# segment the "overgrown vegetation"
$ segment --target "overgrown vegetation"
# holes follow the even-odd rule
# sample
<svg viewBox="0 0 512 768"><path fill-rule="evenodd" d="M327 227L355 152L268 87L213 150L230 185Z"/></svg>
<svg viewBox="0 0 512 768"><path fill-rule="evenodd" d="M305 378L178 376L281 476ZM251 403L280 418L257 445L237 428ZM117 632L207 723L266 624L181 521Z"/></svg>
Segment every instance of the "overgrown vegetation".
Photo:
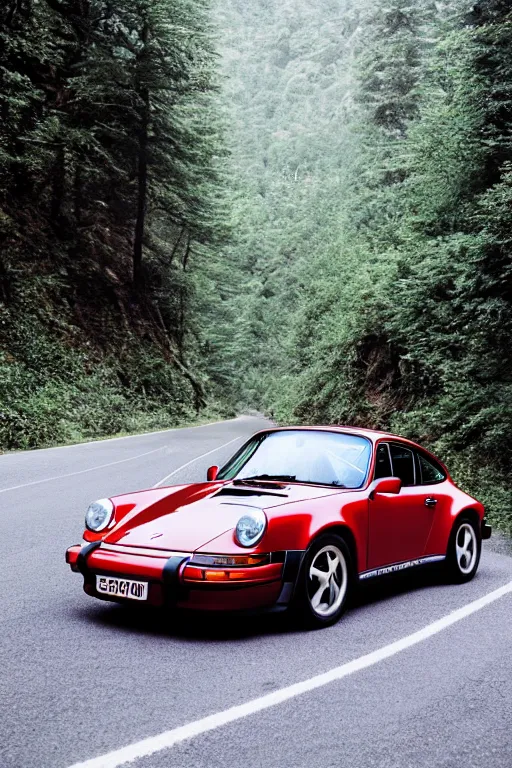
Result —
<svg viewBox="0 0 512 768"><path fill-rule="evenodd" d="M201 364L201 340L194 336L193 281L189 271L209 263L210 253L226 235L217 168L222 149L215 99L214 55L206 2L193 0L7 0L0 11L0 447L33 447L63 440L176 422L206 407L206 373Z"/></svg>
<svg viewBox="0 0 512 768"><path fill-rule="evenodd" d="M174 423L217 401L229 412L247 406L267 409L281 421L351 423L388 428L428 444L444 458L463 485L484 499L495 522L512 529L511 457L512 383L509 344L512 328L512 11L507 0L323 0L221 0L89 0L7 0L0 13L0 446L27 447L80 437ZM223 56L219 78L216 48ZM212 34L212 9L218 38Z"/></svg>
<svg viewBox="0 0 512 768"><path fill-rule="evenodd" d="M512 426L512 372L510 362L512 275L512 17L509 3L496 1L429 3L422 0L333 1L317 7L302 0L289 0L274 7L261 0L248 6L240 0L231 0L223 18L228 29L224 59L236 116L245 116L233 143L238 182L236 242L226 256L242 258L244 292L231 301L239 318L237 356L242 362L238 397L274 411L281 421L349 423L388 428L428 444L443 457L466 488L483 497L495 522L512 529L511 450L508 437ZM240 27L252 30L240 41Z"/></svg>

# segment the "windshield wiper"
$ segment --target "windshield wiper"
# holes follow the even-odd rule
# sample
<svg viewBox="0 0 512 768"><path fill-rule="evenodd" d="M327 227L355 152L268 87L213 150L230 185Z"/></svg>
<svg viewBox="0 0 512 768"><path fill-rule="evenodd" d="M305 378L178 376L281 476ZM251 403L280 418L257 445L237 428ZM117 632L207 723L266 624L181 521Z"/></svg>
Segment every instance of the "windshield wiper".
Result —
<svg viewBox="0 0 512 768"><path fill-rule="evenodd" d="M277 475L261 474L244 478L236 479L232 481L234 485L239 485L252 482L263 481L269 481L292 482L296 480L296 476L288 475Z"/></svg>
<svg viewBox="0 0 512 768"><path fill-rule="evenodd" d="M331 487L343 489L348 488L344 484L336 480L329 483L324 483L311 480L305 481L297 480L297 476L287 475L277 475L261 474L244 478L240 478L232 480L233 485L240 485L253 483L274 481L279 482L296 482L325 487Z"/></svg>

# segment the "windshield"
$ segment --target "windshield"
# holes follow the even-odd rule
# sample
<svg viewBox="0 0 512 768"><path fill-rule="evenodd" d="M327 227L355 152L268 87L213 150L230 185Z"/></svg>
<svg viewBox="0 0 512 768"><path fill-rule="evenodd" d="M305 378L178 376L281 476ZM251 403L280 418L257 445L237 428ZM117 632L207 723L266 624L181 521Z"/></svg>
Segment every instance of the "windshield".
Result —
<svg viewBox="0 0 512 768"><path fill-rule="evenodd" d="M300 482L333 486L343 488L359 488L365 483L371 451L370 442L366 439L355 435L324 431L286 430L256 436L240 449L236 455L219 472L218 479L241 480L281 480L287 482Z"/></svg>

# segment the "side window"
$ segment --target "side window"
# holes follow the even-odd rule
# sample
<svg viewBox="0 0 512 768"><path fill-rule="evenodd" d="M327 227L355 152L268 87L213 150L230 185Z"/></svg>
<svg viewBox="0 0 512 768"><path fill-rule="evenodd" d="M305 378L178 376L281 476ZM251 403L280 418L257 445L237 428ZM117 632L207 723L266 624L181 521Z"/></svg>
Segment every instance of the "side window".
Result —
<svg viewBox="0 0 512 768"><path fill-rule="evenodd" d="M393 444L390 447L393 471L393 476L401 478L403 486L411 486L415 484L415 467L413 451L404 446Z"/></svg>
<svg viewBox="0 0 512 768"><path fill-rule="evenodd" d="M392 476L391 461L390 462L389 448L387 443L382 443L377 447L375 467L374 479L378 479Z"/></svg>
<svg viewBox="0 0 512 768"><path fill-rule="evenodd" d="M429 458L428 459L420 453L417 454L421 477L421 484L439 483L445 479L445 475L439 466L435 464L433 460Z"/></svg>

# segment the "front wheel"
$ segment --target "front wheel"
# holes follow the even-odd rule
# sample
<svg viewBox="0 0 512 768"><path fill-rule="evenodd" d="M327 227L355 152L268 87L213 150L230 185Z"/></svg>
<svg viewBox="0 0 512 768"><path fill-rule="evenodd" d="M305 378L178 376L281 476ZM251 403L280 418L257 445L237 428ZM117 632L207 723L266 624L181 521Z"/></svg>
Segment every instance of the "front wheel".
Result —
<svg viewBox="0 0 512 768"><path fill-rule="evenodd" d="M447 574L450 581L456 583L464 583L470 581L475 575L478 568L481 552L481 540L475 523L469 518L463 517L456 521L454 528L451 535L448 547L446 564L447 566Z"/></svg>
<svg viewBox="0 0 512 768"><path fill-rule="evenodd" d="M351 554L346 542L338 535L325 535L320 537L312 544L305 557L299 577L296 598L296 612L302 624L311 628L324 627L336 623L346 608L353 581L353 570Z"/></svg>

